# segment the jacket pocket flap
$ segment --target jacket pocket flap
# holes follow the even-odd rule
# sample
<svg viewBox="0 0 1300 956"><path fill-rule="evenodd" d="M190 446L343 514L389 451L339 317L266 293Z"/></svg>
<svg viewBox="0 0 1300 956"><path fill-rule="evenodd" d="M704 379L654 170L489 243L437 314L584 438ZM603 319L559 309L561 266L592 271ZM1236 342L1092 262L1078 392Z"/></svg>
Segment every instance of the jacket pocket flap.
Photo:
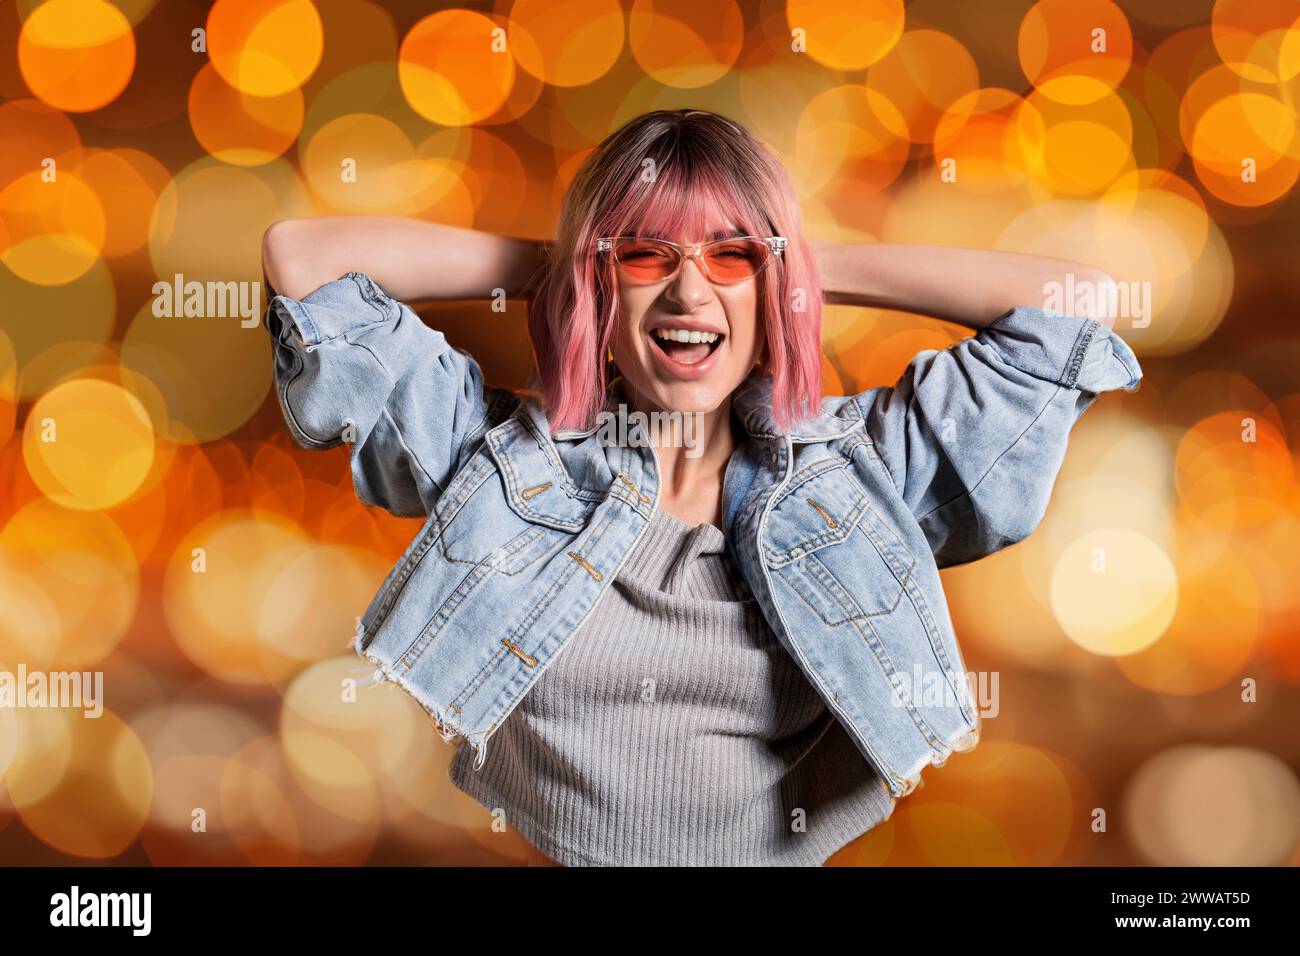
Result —
<svg viewBox="0 0 1300 956"><path fill-rule="evenodd" d="M487 433L486 440L503 481L509 506L518 515L528 521L575 533L585 528L591 514L603 497L601 493L577 486L552 449L548 450L517 413Z"/></svg>
<svg viewBox="0 0 1300 956"><path fill-rule="evenodd" d="M869 508L868 499L862 488L847 471L848 462L828 460L827 467L812 472L785 491L768 514L764 544L765 557L770 568L778 568L809 554L844 541L853 531Z"/></svg>

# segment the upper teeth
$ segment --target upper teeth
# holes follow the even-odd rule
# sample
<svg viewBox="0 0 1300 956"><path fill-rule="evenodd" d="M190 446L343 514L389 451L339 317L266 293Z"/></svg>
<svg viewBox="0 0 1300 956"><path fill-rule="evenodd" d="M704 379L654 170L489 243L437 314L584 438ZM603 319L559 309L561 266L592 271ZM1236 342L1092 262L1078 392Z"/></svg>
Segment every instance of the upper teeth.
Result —
<svg viewBox="0 0 1300 956"><path fill-rule="evenodd" d="M659 328L654 330L654 334L661 338L688 343L697 343L701 342L710 343L716 341L719 337L717 333L706 332L681 329Z"/></svg>

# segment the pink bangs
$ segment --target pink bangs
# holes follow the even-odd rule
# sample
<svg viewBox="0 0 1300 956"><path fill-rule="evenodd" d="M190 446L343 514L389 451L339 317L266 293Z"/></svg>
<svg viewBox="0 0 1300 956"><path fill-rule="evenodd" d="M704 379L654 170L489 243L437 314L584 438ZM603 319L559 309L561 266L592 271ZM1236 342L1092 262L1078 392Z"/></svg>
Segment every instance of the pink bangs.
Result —
<svg viewBox="0 0 1300 956"><path fill-rule="evenodd" d="M595 238L608 235L707 236L739 229L754 236L782 235L789 240L783 256L758 276L759 320L766 331L766 371L772 375L772 416L782 431L818 410L821 396L821 290L787 173L777 160L742 127L713 112L682 110L645 113L612 135L587 158L565 196L552 260L529 297L529 326L535 364L532 386L543 394L552 430L593 427L610 382L604 357L615 330L617 306L612 265L593 251Z"/></svg>

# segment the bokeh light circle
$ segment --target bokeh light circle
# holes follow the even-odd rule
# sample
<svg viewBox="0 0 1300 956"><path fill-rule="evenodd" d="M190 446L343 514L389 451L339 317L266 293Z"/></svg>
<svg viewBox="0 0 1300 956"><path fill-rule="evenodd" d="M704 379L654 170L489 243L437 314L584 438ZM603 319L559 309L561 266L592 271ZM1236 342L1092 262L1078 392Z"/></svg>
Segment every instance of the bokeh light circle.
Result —
<svg viewBox="0 0 1300 956"><path fill-rule="evenodd" d="M515 61L505 43L505 29L487 15L464 9L451 9L431 14L415 24L404 38L398 56L398 75L403 93L413 109L430 121L445 126L466 126L483 120L499 110L508 98L514 83Z"/></svg>
<svg viewBox="0 0 1300 956"><path fill-rule="evenodd" d="M1056 564L1051 581L1051 606L1060 626L1075 643L1092 653L1113 656L1135 653L1159 639L1172 621L1178 600L1178 582L1174 567L1163 549L1144 535L1123 528L1097 530L1083 535L1063 551Z"/></svg>
<svg viewBox="0 0 1300 956"><path fill-rule="evenodd" d="M131 78L136 60L136 45L131 23L115 6L102 0L49 0L34 9L23 23L18 43L18 63L25 82L34 94L49 105L68 112L85 112L98 109L113 101L126 87Z"/></svg>
<svg viewBox="0 0 1300 956"><path fill-rule="evenodd" d="M252 96L274 97L283 95L306 82L319 65L324 49L323 28L319 13L311 0L265 0L252 4L235 0L217 0L208 13L206 28L209 62L229 85Z"/></svg>
<svg viewBox="0 0 1300 956"><path fill-rule="evenodd" d="M66 382L43 396L31 408L24 435L24 462L31 476L47 496L65 507L84 509L109 508L127 499L142 485L154 459L154 438L151 418L139 400L126 389L104 380L83 379Z"/></svg>

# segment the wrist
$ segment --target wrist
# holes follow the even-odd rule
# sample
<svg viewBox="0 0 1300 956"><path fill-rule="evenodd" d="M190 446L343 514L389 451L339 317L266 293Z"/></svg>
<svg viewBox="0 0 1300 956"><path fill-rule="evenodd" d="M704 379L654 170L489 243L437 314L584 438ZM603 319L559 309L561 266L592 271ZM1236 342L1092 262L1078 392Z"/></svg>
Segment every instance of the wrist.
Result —
<svg viewBox="0 0 1300 956"><path fill-rule="evenodd" d="M824 296L828 297L840 295L845 292L843 262L845 247L842 243L825 240L809 240L809 245L813 254L818 277Z"/></svg>
<svg viewBox="0 0 1300 956"><path fill-rule="evenodd" d="M885 281L890 262L881 253L886 248L879 243L863 242L855 243L819 242L815 251L824 300L833 304L890 307Z"/></svg>

